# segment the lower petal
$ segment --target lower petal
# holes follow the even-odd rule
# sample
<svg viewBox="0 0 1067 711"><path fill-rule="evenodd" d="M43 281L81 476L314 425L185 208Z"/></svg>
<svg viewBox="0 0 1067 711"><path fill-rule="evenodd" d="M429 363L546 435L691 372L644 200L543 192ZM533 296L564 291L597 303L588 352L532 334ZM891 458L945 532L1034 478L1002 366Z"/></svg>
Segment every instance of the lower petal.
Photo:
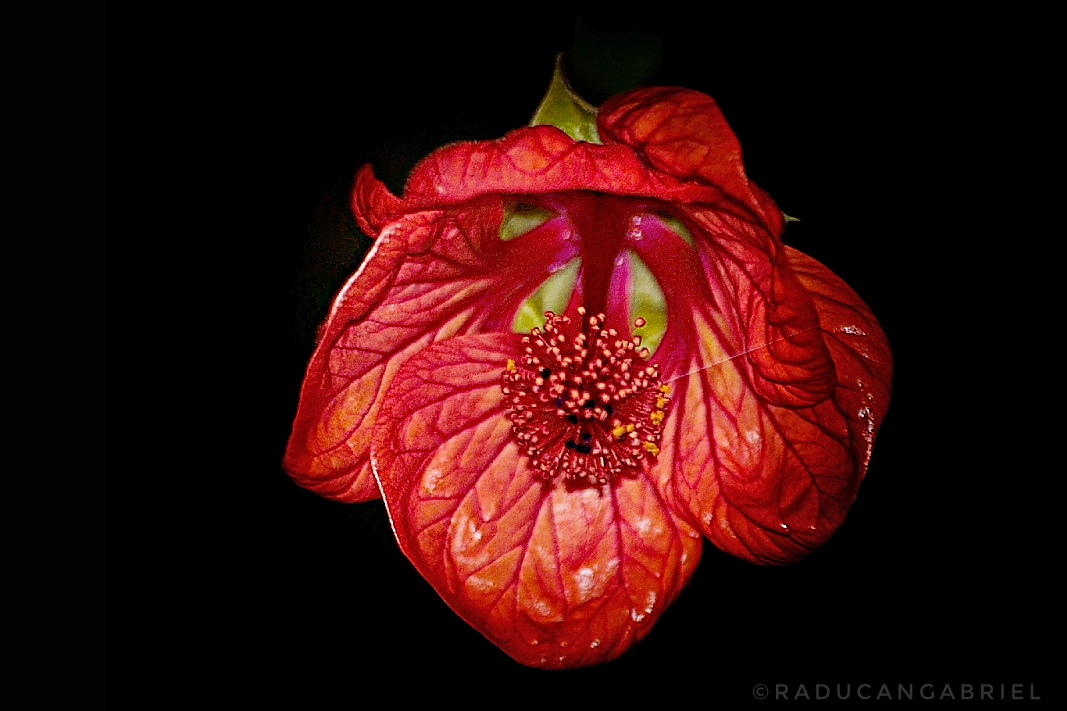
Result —
<svg viewBox="0 0 1067 711"><path fill-rule="evenodd" d="M536 477L513 439L510 422L504 414L501 375L515 351L514 335L461 336L433 345L403 365L389 389L375 427L371 454L397 539L404 553L457 613L515 660L534 667L567 668L597 664L616 657L644 636L689 579L700 557L700 534L675 517L646 476L620 477L610 485L577 487Z"/></svg>

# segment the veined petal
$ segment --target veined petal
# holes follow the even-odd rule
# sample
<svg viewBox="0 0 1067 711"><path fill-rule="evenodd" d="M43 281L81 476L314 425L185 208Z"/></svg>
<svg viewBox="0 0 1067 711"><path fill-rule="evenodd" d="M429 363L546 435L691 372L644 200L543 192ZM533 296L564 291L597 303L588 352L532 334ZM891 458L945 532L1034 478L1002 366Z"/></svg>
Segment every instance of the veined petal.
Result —
<svg viewBox="0 0 1067 711"><path fill-rule="evenodd" d="M410 176L404 194L404 204L407 209L424 209L460 203L488 194L540 194L578 190L596 191L609 194L654 198L681 203L719 203L724 195L718 186L680 179L652 168L633 149L623 145L598 145L576 142L554 126L535 126L518 129L495 141L456 144L437 151L415 167Z"/></svg>
<svg viewBox="0 0 1067 711"><path fill-rule="evenodd" d="M674 466L661 472L661 480L679 506L714 544L728 552L757 563L784 563L794 561L823 544L844 519L865 474L873 440L887 408L892 365L887 340L869 310L844 283L815 261L791 249L783 251L799 283L807 288L819 319L819 334L825 341L834 366L835 384L832 397L803 408L769 401L752 386L753 375L742 357L725 360L708 316L698 311L694 318L694 342L698 344L686 374L674 382L676 411L685 413L684 418L672 415L665 425L662 449Z"/></svg>
<svg viewBox="0 0 1067 711"><path fill-rule="evenodd" d="M772 404L793 407L812 406L830 398L836 385L833 363L823 340L812 298L796 278L778 237L766 231L762 223L704 207L678 209L679 216L684 219L695 248L685 248L662 220L650 219L642 224L644 239L632 245L662 286L671 324L657 353L666 373L683 373L694 367L694 362L683 362L692 355L698 338L703 352L696 367L738 357L734 367L744 367L750 385L760 397ZM691 313L702 319L702 331L696 334L689 324Z"/></svg>
<svg viewBox="0 0 1067 711"><path fill-rule="evenodd" d="M819 322L810 296L795 277L778 235L767 232L761 223L738 219L730 214L704 209L685 211L696 227L693 232L698 241L705 240L698 249L705 281L715 293L715 303L725 329L717 329L718 337L729 343L727 332L741 337L730 345L731 355L745 353L744 363L751 373L751 384L763 398L774 404L795 407L814 405L830 397L835 386L832 361L819 331Z"/></svg>
<svg viewBox="0 0 1067 711"><path fill-rule="evenodd" d="M366 164L357 175L351 197L351 207L355 218L361 230L369 237L376 238L383 228L400 214L402 205L400 199L391 193L385 185L374 177L372 165Z"/></svg>
<svg viewBox="0 0 1067 711"><path fill-rule="evenodd" d="M504 409L501 375L517 348L515 335L457 336L429 347L399 369L376 421L373 449L375 468L397 538L405 554L455 611L511 657L532 667L561 668L585 666L613 659L645 635L688 580L698 560L701 546L699 534L674 516L652 482L643 475L619 479L611 486L577 488L535 477L514 439Z"/></svg>
<svg viewBox="0 0 1067 711"><path fill-rule="evenodd" d="M782 219L780 212L768 196L749 182L744 170L740 145L714 100L701 92L673 87L649 87L622 94L605 102L598 114L599 131L606 144L621 143L633 148L658 170L686 181L696 179L719 188L727 199L756 216L773 232L780 230ZM719 209L730 209L720 199Z"/></svg>
<svg viewBox="0 0 1067 711"><path fill-rule="evenodd" d="M336 298L305 377L300 402L284 461L285 468L299 484L329 498L349 502L378 498L378 491L370 472L369 449L372 427L386 388L403 362L432 343L457 334L481 330L507 330L520 305L556 265L563 265L574 256L549 230L538 230L506 244L498 238L503 213L502 200L487 200L460 210L419 212L405 215L386 226L362 265Z"/></svg>
<svg viewBox="0 0 1067 711"><path fill-rule="evenodd" d="M888 341L878 322L867 306L845 282L819 262L788 246L785 252L798 279L811 296L816 307L824 337L835 364L838 386L833 398L848 419L854 456L863 463L861 477L870 458L874 436L883 421L890 401L893 364L892 355Z"/></svg>
<svg viewBox="0 0 1067 711"><path fill-rule="evenodd" d="M332 352L343 339L345 332L353 329L394 281L406 253L403 243L384 239L374 245L358 271L348 281L335 300L328 320L320 329L317 348L309 364L302 386L299 404L282 465L297 483L327 498L351 502L370 500L380 496L370 469L366 439L359 434L364 423L372 422L388 360L368 354L367 362L335 374L331 368Z"/></svg>

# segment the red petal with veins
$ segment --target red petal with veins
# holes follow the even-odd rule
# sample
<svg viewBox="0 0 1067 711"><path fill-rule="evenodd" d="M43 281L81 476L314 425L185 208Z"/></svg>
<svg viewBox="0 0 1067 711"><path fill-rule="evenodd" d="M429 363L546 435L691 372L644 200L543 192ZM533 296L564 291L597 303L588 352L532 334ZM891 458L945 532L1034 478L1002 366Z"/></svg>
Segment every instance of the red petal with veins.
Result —
<svg viewBox="0 0 1067 711"><path fill-rule="evenodd" d="M598 114L599 132L605 143L621 143L633 148L657 169L685 181L698 180L717 187L731 200L743 206L775 232L781 229L781 214L769 197L748 181L742 161L740 145L714 100L701 92L671 87L650 87L623 94L605 102ZM707 202L729 210L722 200Z"/></svg>
<svg viewBox="0 0 1067 711"><path fill-rule="evenodd" d="M848 417L853 447L860 463L858 475L862 478L869 460L875 434L885 416L890 401L893 364L889 342L873 314L846 283L816 260L790 247L786 247L786 254L798 279L811 296L818 312L822 331L836 368L838 384L834 397L835 401Z"/></svg>
<svg viewBox="0 0 1067 711"><path fill-rule="evenodd" d="M724 359L712 312L694 309L693 341L697 345L684 372L692 372L675 383L674 405L685 417L670 417L666 423L660 460L673 461L673 467L660 471L662 485L672 492L674 501L720 549L760 564L793 562L823 544L843 521L865 473L875 434L887 409L892 367L888 342L873 316L856 294L821 264L788 248L783 253L798 284L804 287L818 315L819 333L832 360L836 384L831 397L805 407L788 406L769 400L752 386L753 375L744 358ZM782 382L789 380L790 363L784 363ZM763 365L773 378L772 360Z"/></svg>
<svg viewBox="0 0 1067 711"><path fill-rule="evenodd" d="M832 360L819 331L819 323L811 297L797 280L776 237L767 232L762 224L705 208L677 210L690 226L696 249L687 248L662 225L653 219L643 222L644 239L632 246L657 278L677 318L657 356L667 372L687 373L680 361L691 356L697 336L684 324L690 311L702 312L706 330L702 337L714 339L713 348L705 342L704 365L741 356L736 366L745 367L749 383L759 396L772 404L796 407L815 405L831 396L836 385Z"/></svg>
<svg viewBox="0 0 1067 711"><path fill-rule="evenodd" d="M516 309L543 280L551 266L564 263L573 256L573 247L556 240L551 228L535 230L514 242L501 243L498 232L504 210L499 199L447 212L431 211L408 214L391 223L381 234L362 265L336 298L305 377L296 418L284 461L285 468L299 484L329 498L353 503L379 497L369 464L371 429L386 389L401 363L436 341L471 331L500 331L509 329ZM530 264L542 265L540 270L525 268Z"/></svg>
<svg viewBox="0 0 1067 711"><path fill-rule="evenodd" d="M738 337L730 348L733 354L745 353L743 361L751 374L750 382L759 395L773 404L794 407L804 407L822 402L832 394L835 384L832 361L820 334L818 318L810 297L793 274L778 236L768 233L759 225L706 209L687 212L710 238L700 253L705 280L717 292L714 300L723 317L729 321L727 331ZM725 333L720 336L724 342L731 342Z"/></svg>
<svg viewBox="0 0 1067 711"><path fill-rule="evenodd" d="M498 334L455 338L434 345L408 361L393 379L375 426L373 452L375 467L398 541L407 556L444 599L463 618L516 660L531 666L567 669L611 660L642 638L687 582L700 556L700 535L674 517L648 477L621 478L611 487L570 489L535 478L510 433L510 422L504 417L500 375L517 348L515 336Z"/></svg>
<svg viewBox="0 0 1067 711"><path fill-rule="evenodd" d="M517 129L497 141L455 144L435 152L416 167L410 176L404 194L405 209L417 209L461 203L486 194L540 194L576 190L654 198L670 202L715 204L723 201L723 192L716 186L681 179L654 169L627 146L577 143L552 125Z"/></svg>
<svg viewBox="0 0 1067 711"><path fill-rule="evenodd" d="M352 211L361 230L369 237L375 238L387 224L402 212L402 201L391 193L386 186L375 178L372 166L368 164L363 167L357 175L351 198Z"/></svg>

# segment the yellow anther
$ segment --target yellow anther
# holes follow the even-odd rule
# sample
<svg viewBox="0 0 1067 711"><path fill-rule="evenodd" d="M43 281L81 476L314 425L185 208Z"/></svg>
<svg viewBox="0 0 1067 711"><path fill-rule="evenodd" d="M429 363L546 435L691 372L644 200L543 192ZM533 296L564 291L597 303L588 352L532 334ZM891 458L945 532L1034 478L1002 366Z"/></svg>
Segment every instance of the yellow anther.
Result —
<svg viewBox="0 0 1067 711"><path fill-rule="evenodd" d="M644 445L645 450L654 455L658 455L660 452L659 448L654 442L646 441Z"/></svg>
<svg viewBox="0 0 1067 711"><path fill-rule="evenodd" d="M650 419L654 425L658 426L661 425L664 419L665 415L664 411L660 410L655 410L650 415Z"/></svg>
<svg viewBox="0 0 1067 711"><path fill-rule="evenodd" d="M670 394L671 390L670 386L665 384L663 384L659 386L659 391L664 394Z"/></svg>
<svg viewBox="0 0 1067 711"><path fill-rule="evenodd" d="M506 370L509 372L513 372L516 371L516 364L514 360L508 358L506 366Z"/></svg>
<svg viewBox="0 0 1067 711"><path fill-rule="evenodd" d="M661 397L656 400L656 407L660 409L664 409L667 405L669 401L665 398Z"/></svg>
<svg viewBox="0 0 1067 711"><path fill-rule="evenodd" d="M626 432L626 428L621 425L616 427L612 430L612 434L615 439L621 439L625 436Z"/></svg>

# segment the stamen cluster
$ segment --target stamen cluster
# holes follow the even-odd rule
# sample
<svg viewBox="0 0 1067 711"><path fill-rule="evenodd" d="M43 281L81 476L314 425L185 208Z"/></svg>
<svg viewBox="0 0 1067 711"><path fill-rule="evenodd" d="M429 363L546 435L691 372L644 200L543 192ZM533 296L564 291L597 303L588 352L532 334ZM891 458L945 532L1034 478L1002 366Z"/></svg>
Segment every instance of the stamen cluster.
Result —
<svg viewBox="0 0 1067 711"><path fill-rule="evenodd" d="M662 425L670 404L669 387L661 383L657 365L648 363L649 350L641 346L641 336L621 337L615 329L603 329L604 314L586 317L585 308L577 309L583 321L579 331L568 317L546 312L546 323L522 338L523 350L517 361L509 360L503 375L502 391L505 395L513 433L538 475L547 481L562 476L565 480L603 485L620 475L635 472L655 461L662 435ZM634 322L637 330L646 323L640 318Z"/></svg>

